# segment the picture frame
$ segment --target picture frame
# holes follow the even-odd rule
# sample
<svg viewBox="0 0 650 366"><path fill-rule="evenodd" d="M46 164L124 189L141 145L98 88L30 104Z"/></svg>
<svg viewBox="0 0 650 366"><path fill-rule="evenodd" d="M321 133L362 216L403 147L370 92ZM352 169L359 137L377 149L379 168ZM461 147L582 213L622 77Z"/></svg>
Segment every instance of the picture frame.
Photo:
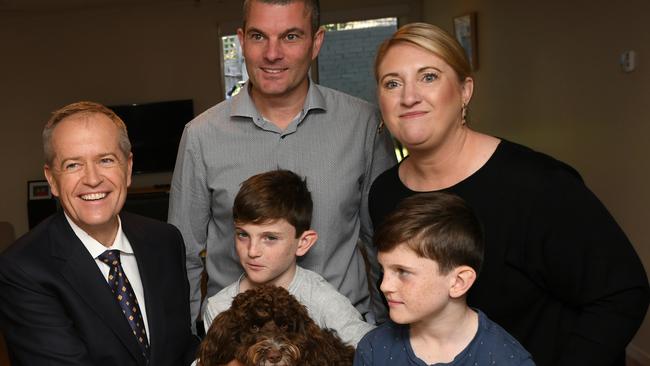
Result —
<svg viewBox="0 0 650 366"><path fill-rule="evenodd" d="M454 34L457 40L464 49L471 67L473 71L478 70L478 59L477 24L477 17L476 12L470 12L453 18Z"/></svg>
<svg viewBox="0 0 650 366"><path fill-rule="evenodd" d="M33 181L28 181L28 200L47 200L52 198L52 194L48 182L45 180L37 180Z"/></svg>

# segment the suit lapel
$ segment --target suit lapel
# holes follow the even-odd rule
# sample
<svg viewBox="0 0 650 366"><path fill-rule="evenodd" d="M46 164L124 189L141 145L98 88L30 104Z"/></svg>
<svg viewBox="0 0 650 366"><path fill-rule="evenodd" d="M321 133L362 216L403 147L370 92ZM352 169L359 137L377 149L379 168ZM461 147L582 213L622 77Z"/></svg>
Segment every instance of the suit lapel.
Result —
<svg viewBox="0 0 650 366"><path fill-rule="evenodd" d="M135 255L143 287L148 324L151 353L150 364L155 365L157 360L155 356L159 353L160 347L164 347L165 329L165 319L163 309L163 304L159 303L165 298L165 294L164 290L165 284L160 282L160 275L164 268L160 268L159 263L155 259L160 253L155 252L156 246L152 239L155 233L147 231L146 228L140 227L135 224L132 217L128 214L121 214L122 228L132 247Z"/></svg>
<svg viewBox="0 0 650 366"><path fill-rule="evenodd" d="M141 354L140 348L125 318L106 281L96 263L80 240L75 234L62 213L53 221L53 230L51 231L52 255L63 260L65 264L61 267L61 273L87 305L89 309L102 319L106 326L111 329L138 362L144 365L144 359Z"/></svg>

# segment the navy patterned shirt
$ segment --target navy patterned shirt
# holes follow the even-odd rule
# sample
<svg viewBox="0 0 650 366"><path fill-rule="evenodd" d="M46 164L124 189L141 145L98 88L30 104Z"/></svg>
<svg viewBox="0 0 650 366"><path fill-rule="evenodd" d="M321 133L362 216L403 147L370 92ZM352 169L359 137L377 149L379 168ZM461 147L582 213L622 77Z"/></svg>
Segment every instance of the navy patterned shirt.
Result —
<svg viewBox="0 0 650 366"><path fill-rule="evenodd" d="M479 326L476 334L468 346L449 363L438 363L434 365L465 366L531 366L535 365L529 353L509 334L497 324L492 321L482 312L478 310L479 318ZM409 326L397 324L390 321L370 332L361 340L356 351L354 363L355 366L412 366L428 366L425 362L416 356L412 348L409 338Z"/></svg>

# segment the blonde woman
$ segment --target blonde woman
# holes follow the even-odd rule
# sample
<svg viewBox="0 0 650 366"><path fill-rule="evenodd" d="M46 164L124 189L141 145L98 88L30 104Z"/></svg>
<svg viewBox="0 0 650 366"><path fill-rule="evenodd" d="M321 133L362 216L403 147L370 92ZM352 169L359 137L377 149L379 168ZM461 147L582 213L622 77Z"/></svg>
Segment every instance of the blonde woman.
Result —
<svg viewBox="0 0 650 366"><path fill-rule="evenodd" d="M468 304L480 309L518 339L540 366L579 365L624 365L624 348L637 330L646 312L649 296L648 281L641 262L625 235L599 200L585 185L578 173L568 165L521 145L475 131L467 123L468 108L475 86L469 65L459 44L443 30L424 22L405 25L380 46L375 63L379 102L384 122L390 131L409 151L409 157L376 179L370 193L370 213L376 228L402 199L418 192L445 191L459 195L474 208L484 227L486 240L484 265L476 283L469 293Z"/></svg>

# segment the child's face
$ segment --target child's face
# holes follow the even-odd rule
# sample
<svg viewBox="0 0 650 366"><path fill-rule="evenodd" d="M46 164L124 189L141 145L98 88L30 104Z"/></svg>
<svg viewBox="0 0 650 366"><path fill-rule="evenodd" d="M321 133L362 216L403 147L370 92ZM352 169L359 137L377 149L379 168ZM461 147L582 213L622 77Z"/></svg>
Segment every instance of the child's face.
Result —
<svg viewBox="0 0 650 366"><path fill-rule="evenodd" d="M281 219L262 224L244 223L235 223L235 245L241 264L245 271L249 282L254 287L266 284L285 287L289 285L295 273L296 261L296 256L305 254L303 238L306 232L297 239L295 228L284 219Z"/></svg>
<svg viewBox="0 0 650 366"><path fill-rule="evenodd" d="M384 271L384 275L380 288L388 301L390 318L395 322L401 324L414 324L438 319L443 316L450 299L449 290L453 283L454 271L446 275L440 275L436 261L418 256L414 251L404 244L399 244L391 252L378 252L378 260Z"/></svg>

